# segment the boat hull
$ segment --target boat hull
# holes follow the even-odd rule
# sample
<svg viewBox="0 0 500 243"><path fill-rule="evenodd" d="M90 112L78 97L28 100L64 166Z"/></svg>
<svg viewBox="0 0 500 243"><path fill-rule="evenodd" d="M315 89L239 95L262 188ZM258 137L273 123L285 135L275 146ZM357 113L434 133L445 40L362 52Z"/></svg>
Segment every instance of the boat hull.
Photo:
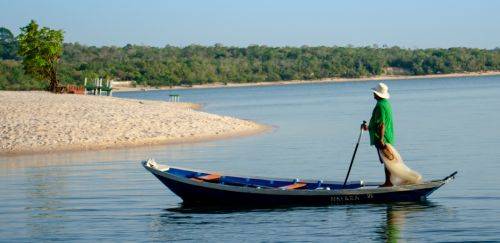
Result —
<svg viewBox="0 0 500 243"><path fill-rule="evenodd" d="M184 205L238 205L255 206L286 205L347 204L370 203L403 202L412 202L425 201L428 196L434 191L446 183L450 178L428 182L416 185L378 188L377 187L353 189L323 190L289 190L234 186L214 183L198 182L170 174L150 167L145 164L145 168L148 170L175 194L182 198Z"/></svg>
<svg viewBox="0 0 500 243"><path fill-rule="evenodd" d="M372 193L372 192L352 194L348 193L344 194L318 195L311 194L309 195L289 195L252 193L215 189L197 186L184 183L158 176L156 177L173 192L182 199L184 204L190 205L195 204L226 205L266 205L305 204L343 204L366 203L397 202L420 201L425 201L428 195L438 188L429 188L407 191L398 191L382 193Z"/></svg>

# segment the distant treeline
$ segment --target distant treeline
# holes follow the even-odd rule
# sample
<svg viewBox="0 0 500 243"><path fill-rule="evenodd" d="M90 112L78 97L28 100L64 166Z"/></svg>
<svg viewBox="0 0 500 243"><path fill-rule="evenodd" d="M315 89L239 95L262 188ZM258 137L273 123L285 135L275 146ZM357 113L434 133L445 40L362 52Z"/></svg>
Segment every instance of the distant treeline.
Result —
<svg viewBox="0 0 500 243"><path fill-rule="evenodd" d="M132 45L121 47L98 47L75 44L65 44L58 71L59 78L63 84L82 84L85 77L104 77L123 80L132 80L139 84L155 86L172 85L187 85L219 82L224 83L240 83L261 81L304 80L338 77L352 78L388 74L413 75L436 74L500 70L500 48L491 50L471 48L427 49L405 49L397 47L307 47L269 47L265 46L227 47L221 45L207 46L191 45L183 48L171 46L161 48ZM0 47L0 89L43 89L48 84L36 80L24 74L20 59L15 52L15 39L6 42L2 33Z"/></svg>

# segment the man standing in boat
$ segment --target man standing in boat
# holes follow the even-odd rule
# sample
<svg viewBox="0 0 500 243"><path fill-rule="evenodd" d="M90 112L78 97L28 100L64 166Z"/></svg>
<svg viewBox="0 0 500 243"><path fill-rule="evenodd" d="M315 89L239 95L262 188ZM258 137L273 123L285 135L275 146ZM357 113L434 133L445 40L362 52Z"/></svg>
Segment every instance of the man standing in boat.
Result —
<svg viewBox="0 0 500 243"><path fill-rule="evenodd" d="M369 129L370 139L370 144L376 147L380 162L384 164L384 163L380 155L381 152L386 157L392 160L393 156L387 146L387 144L393 144L394 142L392 109L388 100L390 96L387 85L383 83L379 83L372 91L374 95L374 98L377 102L373 110L371 119L368 126L364 125L362 127L365 131ZM385 181L382 187L386 187L393 186L390 179L391 174L388 169L384 165L385 172Z"/></svg>

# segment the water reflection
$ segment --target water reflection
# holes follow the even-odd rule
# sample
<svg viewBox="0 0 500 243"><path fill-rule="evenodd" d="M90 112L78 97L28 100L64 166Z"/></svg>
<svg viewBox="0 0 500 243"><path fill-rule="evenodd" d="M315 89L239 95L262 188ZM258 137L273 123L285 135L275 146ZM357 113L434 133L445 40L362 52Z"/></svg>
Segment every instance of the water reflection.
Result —
<svg viewBox="0 0 500 243"><path fill-rule="evenodd" d="M390 204L386 205L385 214L385 219L384 224L375 232L380 235L380 239L386 242L397 242L404 239L402 232L405 226L408 217L410 217L418 212L425 211L429 211L434 209L438 207L438 205L428 201L423 202L415 203L400 203Z"/></svg>
<svg viewBox="0 0 500 243"><path fill-rule="evenodd" d="M66 194L66 183L65 176L59 169L53 169L55 170L42 171L35 170L33 174L26 178L28 186L26 189L26 205L24 209L32 219L27 221L27 227L30 237L36 238L37 236L44 235L51 235L64 229L64 224L54 229L48 222L64 220L65 216L60 210L64 206L62 200L58 200Z"/></svg>
<svg viewBox="0 0 500 243"><path fill-rule="evenodd" d="M321 207L315 206L306 207L308 206L298 206L288 205L268 207L264 206L250 206L246 205L244 206L230 205L218 206L214 205L200 206L194 206L187 204L181 203L179 207L167 208L164 212L169 212L183 214L223 214L243 212L274 212L292 210L300 210L314 208L324 208L328 206Z"/></svg>
<svg viewBox="0 0 500 243"><path fill-rule="evenodd" d="M17 155L4 155L0 156L0 175L8 175L15 170L30 168L66 166L72 165L87 165L90 163L114 162L133 161L138 162L151 157L158 158L175 158L185 156L185 150L189 150L193 148L193 144L200 148L214 146L210 143L198 144L193 143L191 144L152 145L146 145L137 147L121 148L115 148L103 150L81 151L69 151L54 153L31 154Z"/></svg>
<svg viewBox="0 0 500 243"><path fill-rule="evenodd" d="M14 170L28 168L55 166L78 165L99 162L121 161L129 159L133 159L137 161L143 160L155 152L161 149L165 149L166 146L156 145L158 146L146 146L134 148L121 148L109 149L105 151L101 150L87 151L68 151L56 153L31 154L21 155L9 155L0 157L0 172L6 173L10 170Z"/></svg>
<svg viewBox="0 0 500 243"><path fill-rule="evenodd" d="M419 218L423 215L438 215L449 210L440 205L427 201L427 202L356 205L338 205L309 207L305 206L291 206L254 208L250 207L226 206L195 207L183 205L176 207L164 209L152 222L152 231L158 233L162 237L176 231L191 230L202 230L206 228L222 227L241 225L253 226L253 230L259 230L259 226L265 228L274 227L298 228L303 227L315 229L309 233L314 232L318 233L319 229L325 229L321 233L340 240L344 238L349 239L353 233L363 234L359 228L354 229L349 226L364 224L366 229L375 229L376 238L378 241L393 242L412 240L410 236L406 236L402 233L413 225L426 219ZM315 218L310 218L306 221L302 220L300 215L315 215ZM175 239L197 239L180 237ZM373 234L371 230L367 235Z"/></svg>

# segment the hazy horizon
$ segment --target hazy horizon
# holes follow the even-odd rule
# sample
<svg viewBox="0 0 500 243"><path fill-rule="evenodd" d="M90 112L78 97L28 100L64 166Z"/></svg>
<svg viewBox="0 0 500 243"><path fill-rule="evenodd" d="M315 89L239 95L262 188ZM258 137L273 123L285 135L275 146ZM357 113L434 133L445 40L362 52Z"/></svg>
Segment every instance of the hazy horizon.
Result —
<svg viewBox="0 0 500 243"><path fill-rule="evenodd" d="M0 0L0 8L5 9L0 18L0 25L9 29L17 36L20 27L27 25L30 20L34 19L42 26L65 30L65 43L77 43L88 46L113 46L122 47L128 44L159 47L168 45L182 47L194 44L206 46L211 46L218 43L227 46L245 47L250 45L283 46L346 46L351 45L356 47L373 46L398 46L402 48L434 48L467 47L491 49L500 47L500 16L495 11L500 8L500 1L443 1L435 2L428 0L416 2L380 1L375 2L361 1L338 2L317 0L313 1L230 1L226 0L208 1L130 1L99 1L95 0L76 2L57 0L38 1L30 0L9 1Z"/></svg>

